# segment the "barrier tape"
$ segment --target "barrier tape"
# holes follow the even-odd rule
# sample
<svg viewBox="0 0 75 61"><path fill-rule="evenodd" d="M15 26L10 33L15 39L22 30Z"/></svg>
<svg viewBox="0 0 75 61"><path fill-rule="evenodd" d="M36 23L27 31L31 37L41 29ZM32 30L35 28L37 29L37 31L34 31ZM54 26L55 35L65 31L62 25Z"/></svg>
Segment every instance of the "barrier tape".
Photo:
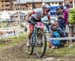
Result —
<svg viewBox="0 0 75 61"><path fill-rule="evenodd" d="M61 37L59 38L48 38L49 42L51 40L70 40L75 39L75 37Z"/></svg>

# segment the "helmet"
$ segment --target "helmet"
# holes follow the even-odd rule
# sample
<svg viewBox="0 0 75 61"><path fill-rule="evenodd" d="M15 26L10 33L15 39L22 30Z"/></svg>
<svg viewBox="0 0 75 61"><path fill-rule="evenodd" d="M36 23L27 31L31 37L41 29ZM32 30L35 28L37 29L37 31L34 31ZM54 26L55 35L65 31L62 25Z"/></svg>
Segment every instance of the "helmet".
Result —
<svg viewBox="0 0 75 61"><path fill-rule="evenodd" d="M47 4L45 4L41 7L45 8L49 8L50 10L50 6Z"/></svg>
<svg viewBox="0 0 75 61"><path fill-rule="evenodd" d="M46 8L50 10L50 5L46 4L41 7Z"/></svg>

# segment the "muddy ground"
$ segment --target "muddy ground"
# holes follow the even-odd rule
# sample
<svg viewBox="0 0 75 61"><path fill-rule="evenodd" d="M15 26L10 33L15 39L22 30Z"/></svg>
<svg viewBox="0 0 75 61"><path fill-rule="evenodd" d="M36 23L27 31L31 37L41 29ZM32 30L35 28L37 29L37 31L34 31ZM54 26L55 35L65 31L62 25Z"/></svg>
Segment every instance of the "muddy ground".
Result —
<svg viewBox="0 0 75 61"><path fill-rule="evenodd" d="M36 58L35 56L31 56L27 54L27 50L25 48L24 50L22 49L23 43L19 44L13 46L10 46L10 45L6 47L0 49L0 61L75 61L75 58L73 57L50 57Z"/></svg>

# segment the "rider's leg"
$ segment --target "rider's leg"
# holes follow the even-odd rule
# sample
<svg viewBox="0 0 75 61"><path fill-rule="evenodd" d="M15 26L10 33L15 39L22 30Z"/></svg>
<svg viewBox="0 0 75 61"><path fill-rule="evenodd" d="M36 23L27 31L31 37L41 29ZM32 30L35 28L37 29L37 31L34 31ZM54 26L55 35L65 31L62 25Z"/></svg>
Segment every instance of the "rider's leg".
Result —
<svg viewBox="0 0 75 61"><path fill-rule="evenodd" d="M29 48L29 40L31 36L34 29L34 25L32 24L30 24L29 27L28 39L26 44Z"/></svg>
<svg viewBox="0 0 75 61"><path fill-rule="evenodd" d="M34 29L34 25L32 24L30 24L29 27L29 31L28 38L30 39L31 36Z"/></svg>

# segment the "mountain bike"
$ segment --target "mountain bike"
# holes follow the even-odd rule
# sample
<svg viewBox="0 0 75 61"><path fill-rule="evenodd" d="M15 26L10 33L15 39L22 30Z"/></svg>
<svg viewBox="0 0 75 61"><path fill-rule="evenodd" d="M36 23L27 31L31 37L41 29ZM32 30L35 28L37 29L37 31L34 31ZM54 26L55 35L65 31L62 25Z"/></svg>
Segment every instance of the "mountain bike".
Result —
<svg viewBox="0 0 75 61"><path fill-rule="evenodd" d="M34 30L31 37L29 41L30 47L30 54L36 53L34 54L38 57L43 57L46 51L47 43L46 34L45 36L44 28L44 24L40 22L36 22L38 23L34 26Z"/></svg>

